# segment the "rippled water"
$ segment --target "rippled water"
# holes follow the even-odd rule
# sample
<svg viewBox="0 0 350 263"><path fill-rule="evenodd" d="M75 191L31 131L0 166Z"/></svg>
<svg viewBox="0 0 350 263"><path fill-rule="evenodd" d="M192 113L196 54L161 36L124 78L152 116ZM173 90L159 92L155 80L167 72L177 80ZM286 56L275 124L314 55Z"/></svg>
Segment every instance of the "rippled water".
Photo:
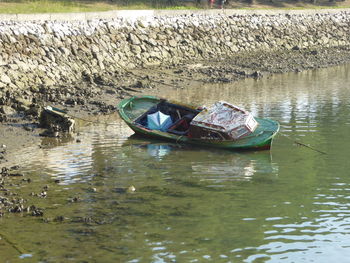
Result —
<svg viewBox="0 0 350 263"><path fill-rule="evenodd" d="M271 151L239 153L172 144L135 138L130 130L116 117L111 126L98 125L83 127L76 138L59 143L51 140L43 140L41 150L36 152L23 148L22 169L34 181L20 190L30 193L32 189L46 184L50 186L47 199L37 201L45 210L44 220L18 215L9 215L0 220L1 232L19 247L19 251L0 239L0 257L6 262L28 261L55 262L298 262L348 262L350 255L350 174L349 170L350 124L350 65L295 74L284 74L258 80L248 80L233 84L202 86L196 83L182 89L151 90L151 93L183 101L208 104L220 98L244 107L258 116L273 118L281 122L281 135L276 138ZM324 155L310 149L294 145L291 140L299 140L328 154ZM133 185L137 190L132 193L124 190ZM79 202L69 202L73 197L78 197ZM59 178L60 184L51 183Z"/></svg>

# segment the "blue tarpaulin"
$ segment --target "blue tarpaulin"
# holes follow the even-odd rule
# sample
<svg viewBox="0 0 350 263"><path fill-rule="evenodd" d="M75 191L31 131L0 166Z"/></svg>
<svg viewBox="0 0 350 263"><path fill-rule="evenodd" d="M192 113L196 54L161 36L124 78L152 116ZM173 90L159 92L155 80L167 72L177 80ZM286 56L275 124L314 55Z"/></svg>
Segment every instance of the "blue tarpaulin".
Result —
<svg viewBox="0 0 350 263"><path fill-rule="evenodd" d="M170 116L162 113L163 112L158 111L155 113L147 115L147 125L149 129L165 131L173 124Z"/></svg>

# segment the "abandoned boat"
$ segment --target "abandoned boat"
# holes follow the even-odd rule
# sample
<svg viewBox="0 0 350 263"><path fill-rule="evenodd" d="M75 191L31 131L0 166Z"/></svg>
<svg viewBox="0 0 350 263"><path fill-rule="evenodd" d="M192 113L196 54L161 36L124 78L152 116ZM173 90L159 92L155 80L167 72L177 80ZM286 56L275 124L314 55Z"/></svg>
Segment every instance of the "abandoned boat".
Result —
<svg viewBox="0 0 350 263"><path fill-rule="evenodd" d="M118 111L120 116L133 131L137 134L143 136L169 140L179 143L186 143L208 147L214 147L235 150L257 150L270 149L274 137L279 129L279 123L269 119L255 118L248 112L238 107L226 102L220 101L207 108L197 107L151 96L135 96L122 100L118 105Z"/></svg>

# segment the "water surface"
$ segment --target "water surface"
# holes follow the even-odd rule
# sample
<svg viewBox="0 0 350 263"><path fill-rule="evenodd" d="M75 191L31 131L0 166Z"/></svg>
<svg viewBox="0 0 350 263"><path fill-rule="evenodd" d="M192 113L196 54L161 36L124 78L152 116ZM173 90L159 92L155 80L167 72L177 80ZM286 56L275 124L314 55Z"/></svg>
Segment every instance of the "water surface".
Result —
<svg viewBox="0 0 350 263"><path fill-rule="evenodd" d="M37 200L38 204L45 208L44 220L23 215L8 215L0 220L1 232L20 248L19 252L4 240L0 240L0 258L7 262L229 262L348 262L350 255L350 206L350 178L349 174L350 122L350 65L301 73L291 73L258 80L247 80L227 85L206 85L195 83L181 89L150 90L151 93L182 101L208 105L217 100L223 99L252 111L254 115L278 120L281 124L281 134L275 140L271 151L235 153L228 151L199 148L136 138L119 118L111 117L112 126L98 125L82 127L80 133L73 139L61 142L43 139L41 150L35 152L25 148L21 154L22 170L32 178L32 183L22 187L20 191L27 193L49 184L48 198ZM292 144L293 139L301 141L327 153L326 155ZM125 190L132 185L137 189L132 194ZM53 184L53 180L60 180L60 184ZM75 196L79 202L70 202Z"/></svg>

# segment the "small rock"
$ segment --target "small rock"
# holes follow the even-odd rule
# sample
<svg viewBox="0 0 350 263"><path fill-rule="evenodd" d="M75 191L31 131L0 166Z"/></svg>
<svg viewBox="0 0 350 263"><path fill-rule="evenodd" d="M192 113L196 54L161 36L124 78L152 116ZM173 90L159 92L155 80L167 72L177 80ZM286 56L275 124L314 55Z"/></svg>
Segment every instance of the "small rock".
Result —
<svg viewBox="0 0 350 263"><path fill-rule="evenodd" d="M22 126L24 130L29 131L33 131L33 130L30 126L26 125L24 125Z"/></svg>
<svg viewBox="0 0 350 263"><path fill-rule="evenodd" d="M264 76L263 75L260 71L255 71L252 75L252 77L256 78L260 78Z"/></svg>
<svg viewBox="0 0 350 263"><path fill-rule="evenodd" d="M116 94L117 92L115 90L109 89L104 92L107 94Z"/></svg>
<svg viewBox="0 0 350 263"><path fill-rule="evenodd" d="M20 97L16 97L16 100L19 105L22 105L29 108L32 104L32 101L24 99Z"/></svg>
<svg viewBox="0 0 350 263"><path fill-rule="evenodd" d="M142 43L140 41L139 39L135 34L131 33L129 34L129 38L130 42L134 45L138 45Z"/></svg>
<svg viewBox="0 0 350 263"><path fill-rule="evenodd" d="M44 214L42 209L36 208L36 209L32 211L32 216L43 216L43 214Z"/></svg>
<svg viewBox="0 0 350 263"><path fill-rule="evenodd" d="M89 187L89 192L93 192L93 193L97 192L97 188L91 187L90 189Z"/></svg>
<svg viewBox="0 0 350 263"><path fill-rule="evenodd" d="M132 185L128 187L127 190L128 193L132 193L136 191L136 188Z"/></svg>
<svg viewBox="0 0 350 263"><path fill-rule="evenodd" d="M81 198L79 197L72 197L74 198L70 199L70 202L73 202L71 203L81 201Z"/></svg>
<svg viewBox="0 0 350 263"><path fill-rule="evenodd" d="M7 76L8 75L2 74L0 78L0 82L7 84L11 83L11 79Z"/></svg>
<svg viewBox="0 0 350 263"><path fill-rule="evenodd" d="M47 196L47 192L46 191L42 191L41 193L37 195L38 197L42 198L46 198Z"/></svg>
<svg viewBox="0 0 350 263"><path fill-rule="evenodd" d="M0 112L6 115L12 115L16 113L16 112L13 108L9 106L4 105L0 107Z"/></svg>
<svg viewBox="0 0 350 263"><path fill-rule="evenodd" d="M23 205L17 205L9 209L9 212L14 213L18 213L22 212L24 208Z"/></svg>
<svg viewBox="0 0 350 263"><path fill-rule="evenodd" d="M21 180L24 182L31 183L31 179L29 178L25 178Z"/></svg>
<svg viewBox="0 0 350 263"><path fill-rule="evenodd" d="M65 217L63 216L56 216L53 221L58 222L63 222L65 219Z"/></svg>

